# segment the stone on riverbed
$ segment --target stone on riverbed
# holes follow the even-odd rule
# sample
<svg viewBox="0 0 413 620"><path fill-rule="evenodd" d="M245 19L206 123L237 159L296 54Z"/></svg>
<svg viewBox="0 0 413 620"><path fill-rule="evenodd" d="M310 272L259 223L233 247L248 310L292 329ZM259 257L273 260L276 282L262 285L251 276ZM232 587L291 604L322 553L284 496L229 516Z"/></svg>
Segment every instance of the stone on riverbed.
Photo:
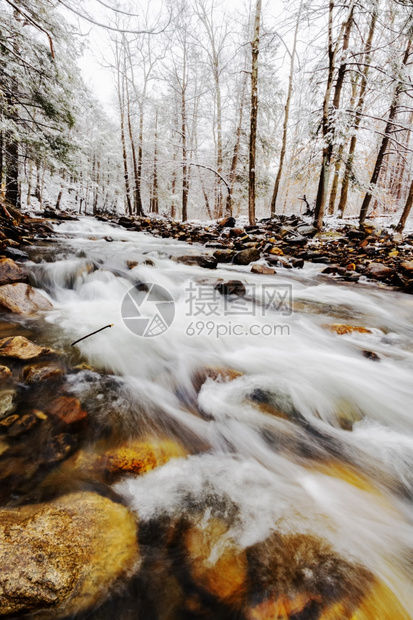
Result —
<svg viewBox="0 0 413 620"><path fill-rule="evenodd" d="M368 278L379 279L385 279L392 276L394 274L394 270L390 267L387 266L380 263L370 263L366 270L365 270L363 275L367 276Z"/></svg>
<svg viewBox="0 0 413 620"><path fill-rule="evenodd" d="M276 274L276 271L272 268L265 265L259 264L254 264L251 268L251 272L257 274L268 275L272 275Z"/></svg>
<svg viewBox="0 0 413 620"><path fill-rule="evenodd" d="M16 358L22 360L29 360L37 358L43 355L49 354L53 352L52 349L39 346L22 336L17 336L0 339L0 356L3 357Z"/></svg>
<svg viewBox="0 0 413 620"><path fill-rule="evenodd" d="M17 508L4 508L0 510L0 617L11 615L21 618L34 614L38 620L63 618L97 605L106 598L111 587L131 573L137 567L138 555L135 520L125 507L91 492L79 492L67 495L49 503L30 505Z"/></svg>
<svg viewBox="0 0 413 620"><path fill-rule="evenodd" d="M261 255L259 250L255 248L249 248L239 252L235 254L233 262L239 265L247 265L251 263L260 259Z"/></svg>
<svg viewBox="0 0 413 620"><path fill-rule="evenodd" d="M60 377L64 374L64 372L60 365L56 363L36 363L38 364L33 364L24 368L23 375L26 383L31 384Z"/></svg>
<svg viewBox="0 0 413 620"><path fill-rule="evenodd" d="M0 260L0 285L4 285L9 284L16 282L23 282L27 280L27 272L23 269L18 266L11 258L5 258Z"/></svg>
<svg viewBox="0 0 413 620"><path fill-rule="evenodd" d="M52 305L44 296L29 285L20 282L13 284L7 284L0 287L0 308L18 314L29 315L41 310L48 310L52 308Z"/></svg>

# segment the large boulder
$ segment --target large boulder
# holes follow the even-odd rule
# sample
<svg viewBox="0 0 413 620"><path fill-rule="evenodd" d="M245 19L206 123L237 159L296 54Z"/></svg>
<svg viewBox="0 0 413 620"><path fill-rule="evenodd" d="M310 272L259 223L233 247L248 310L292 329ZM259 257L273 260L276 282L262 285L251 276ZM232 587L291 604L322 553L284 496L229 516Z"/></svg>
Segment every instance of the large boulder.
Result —
<svg viewBox="0 0 413 620"><path fill-rule="evenodd" d="M43 295L27 284L19 282L14 284L7 284L0 287L0 309L6 310L18 314L29 315L41 310L48 310L52 308L52 305Z"/></svg>
<svg viewBox="0 0 413 620"><path fill-rule="evenodd" d="M5 357L14 358L22 360L28 360L35 359L43 355L47 355L53 351L48 348L39 346L22 336L14 336L16 337L11 337L0 339L0 357Z"/></svg>
<svg viewBox="0 0 413 620"><path fill-rule="evenodd" d="M0 510L0 617L12 615L21 618L28 616L38 619L63 618L99 604L106 598L112 586L129 575L136 568L138 557L136 522L127 508L106 498L90 492L77 492L65 496L53 502Z"/></svg>
<svg viewBox="0 0 413 620"><path fill-rule="evenodd" d="M27 272L23 269L18 266L12 259L8 258L0 259L0 285L10 284L16 282L23 282L27 280Z"/></svg>

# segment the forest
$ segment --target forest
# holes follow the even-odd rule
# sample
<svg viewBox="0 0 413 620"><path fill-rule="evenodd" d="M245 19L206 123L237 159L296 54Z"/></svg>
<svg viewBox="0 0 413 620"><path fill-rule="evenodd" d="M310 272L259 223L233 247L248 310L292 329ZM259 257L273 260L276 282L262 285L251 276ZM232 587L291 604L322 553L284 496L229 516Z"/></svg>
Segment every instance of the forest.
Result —
<svg viewBox="0 0 413 620"><path fill-rule="evenodd" d="M34 0L2 0L1 83L1 145L0 174L6 199L14 206L42 206L45 201L53 210L67 203L79 213L115 212L138 215L158 213L179 219L216 219L226 215L248 215L251 224L256 218L308 210L320 230L325 216L358 217L361 224L368 216L397 214L398 231L404 230L413 199L411 126L413 118L411 69L413 16L410 0L377 0L334 2L227 3L216 0L198 0L144 5L89 2ZM103 41L99 61L104 67L111 104L101 104L85 84L77 63L89 41L87 30Z"/></svg>

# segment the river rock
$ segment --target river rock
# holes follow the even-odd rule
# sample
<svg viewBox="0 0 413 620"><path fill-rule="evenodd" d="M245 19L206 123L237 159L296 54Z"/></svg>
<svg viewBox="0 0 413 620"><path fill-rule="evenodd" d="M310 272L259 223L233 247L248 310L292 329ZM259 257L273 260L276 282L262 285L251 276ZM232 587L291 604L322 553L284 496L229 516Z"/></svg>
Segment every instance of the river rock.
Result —
<svg viewBox="0 0 413 620"><path fill-rule="evenodd" d="M210 268L214 269L217 265L217 260L214 256L208 255L199 255L201 256L193 255L185 255L183 256L179 256L173 259L177 262L182 263L188 265L197 265L204 268Z"/></svg>
<svg viewBox="0 0 413 620"><path fill-rule="evenodd" d="M38 363L25 367L23 373L24 378L26 383L30 384L37 383L62 376L64 373L63 369L56 363Z"/></svg>
<svg viewBox="0 0 413 620"><path fill-rule="evenodd" d="M174 458L184 457L188 454L180 445L170 440L131 440L121 446L108 449L102 453L97 453L92 451L80 450L69 459L64 465L64 470L69 472L79 471L84 475L112 484L127 476L138 476L150 471Z"/></svg>
<svg viewBox="0 0 413 620"><path fill-rule="evenodd" d="M27 272L23 269L18 266L14 261L9 258L0 259L0 285L10 284L16 282L23 282L27 280Z"/></svg>
<svg viewBox="0 0 413 620"><path fill-rule="evenodd" d="M0 510L0 616L12 615L21 618L34 614L37 619L56 619L70 616L99 604L107 597L112 586L129 575L137 566L138 552L135 521L126 507L91 492L79 492L70 494L49 503L30 505L12 509L6 508Z"/></svg>
<svg viewBox="0 0 413 620"><path fill-rule="evenodd" d="M230 280L226 282L218 282L214 288L222 295L231 295L242 296L246 294L246 289L244 284L239 280Z"/></svg>
<svg viewBox="0 0 413 620"><path fill-rule="evenodd" d="M38 358L38 357L52 353L52 349L39 346L22 336L17 336L0 339L0 356L14 358L22 360L28 360Z"/></svg>
<svg viewBox="0 0 413 620"><path fill-rule="evenodd" d="M369 278L378 279L385 279L392 276L394 274L394 270L392 268L380 263L370 263L365 271L364 270L364 275Z"/></svg>
<svg viewBox="0 0 413 620"><path fill-rule="evenodd" d="M402 262L400 266L402 270L404 275L408 277L409 279L413 279L413 260L411 261L406 261Z"/></svg>
<svg viewBox="0 0 413 620"><path fill-rule="evenodd" d="M235 251L231 249L219 249L215 251L213 255L216 259L218 263L227 263L231 262L235 254Z"/></svg>
<svg viewBox="0 0 413 620"><path fill-rule="evenodd" d="M51 404L47 406L45 412L51 416L57 419L65 425L71 427L78 426L82 426L86 420L88 414L82 408L79 400L73 397L61 396L54 400Z"/></svg>
<svg viewBox="0 0 413 620"><path fill-rule="evenodd" d="M11 259L16 260L22 261L30 259L27 253L17 248L14 248L9 246L4 248L1 251L4 256Z"/></svg>
<svg viewBox="0 0 413 620"><path fill-rule="evenodd" d="M6 366L4 365L0 365L0 382L3 382L11 377L12 373L10 369Z"/></svg>
<svg viewBox="0 0 413 620"><path fill-rule="evenodd" d="M262 264L254 264L251 268L251 272L253 273L265 275L272 275L276 274L276 271L272 268Z"/></svg>
<svg viewBox="0 0 413 620"><path fill-rule="evenodd" d="M371 330L362 326L358 326L343 324L328 324L322 326L330 331L339 335L342 335L354 333L371 334L372 332Z"/></svg>
<svg viewBox="0 0 413 620"><path fill-rule="evenodd" d="M0 287L0 308L18 314L29 315L41 310L48 310L52 308L52 305L44 296L29 285L24 283L16 283L14 284L7 284Z"/></svg>
<svg viewBox="0 0 413 620"><path fill-rule="evenodd" d="M259 260L261 255L259 250L255 248L249 248L239 252L235 254L233 261L235 264L242 265L247 265L251 263Z"/></svg>
<svg viewBox="0 0 413 620"><path fill-rule="evenodd" d="M16 393L15 391L10 389L11 390L2 390L0 393L0 420L5 418L14 411L16 407L15 403Z"/></svg>
<svg viewBox="0 0 413 620"><path fill-rule="evenodd" d="M217 598L233 605L240 606L244 595L248 568L246 555L245 551L239 548L235 542L228 534L228 526L223 520L216 518L210 518L206 524L203 518L192 524L184 536L184 545L188 558L192 578L196 584Z"/></svg>

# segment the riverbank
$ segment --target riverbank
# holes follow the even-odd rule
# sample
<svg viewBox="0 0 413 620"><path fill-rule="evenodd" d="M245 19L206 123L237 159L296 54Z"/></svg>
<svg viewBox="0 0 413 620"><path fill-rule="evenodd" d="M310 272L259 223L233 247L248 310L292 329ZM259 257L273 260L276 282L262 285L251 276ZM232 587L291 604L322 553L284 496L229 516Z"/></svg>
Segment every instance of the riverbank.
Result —
<svg viewBox="0 0 413 620"><path fill-rule="evenodd" d="M216 223L198 222L180 222L160 217L149 217L105 216L99 215L96 219L131 231L145 232L157 237L183 241L189 244L199 243L205 247L208 260L198 259L199 265L212 269L221 263L252 264L256 273L274 274L277 269L301 269L305 262L325 265L321 272L337 280L352 282L365 281L380 282L409 294L413 294L413 232L403 235L383 226L367 223L360 229L353 225L337 223L328 230L318 233L307 218L280 215L272 219L261 220L255 225L241 224L231 217L225 218ZM72 213L45 211L42 218L12 212L9 218L1 215L0 255L18 259L26 257L19 253L24 245L32 243L34 236L38 239L54 237L53 222L74 221L78 218Z"/></svg>

